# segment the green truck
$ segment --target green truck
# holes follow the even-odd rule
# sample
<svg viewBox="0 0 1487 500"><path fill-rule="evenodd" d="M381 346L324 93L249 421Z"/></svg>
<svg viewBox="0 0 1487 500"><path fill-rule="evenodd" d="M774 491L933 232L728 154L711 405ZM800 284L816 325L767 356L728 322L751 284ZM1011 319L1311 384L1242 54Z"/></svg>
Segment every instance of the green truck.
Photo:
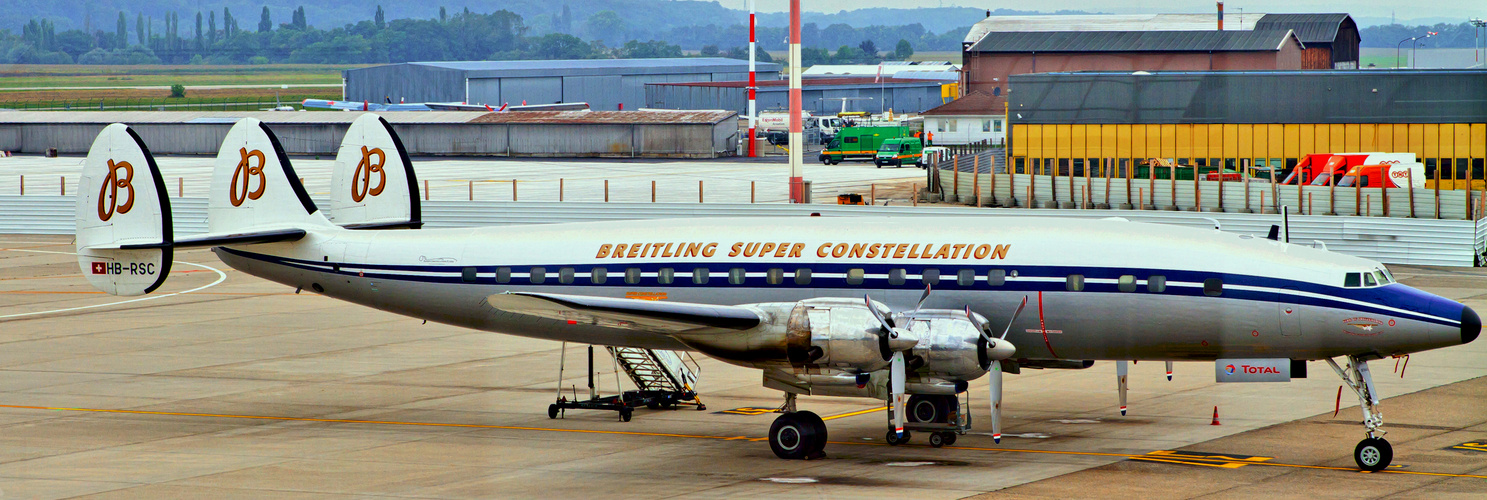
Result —
<svg viewBox="0 0 1487 500"><path fill-rule="evenodd" d="M818 159L824 164L836 164L849 159L870 160L875 158L883 142L890 139L906 138L912 135L910 128L905 126L872 126L868 127L847 127L840 130L819 155Z"/></svg>
<svg viewBox="0 0 1487 500"><path fill-rule="evenodd" d="M919 138L911 137L902 137L883 141L874 158L874 163L879 169L885 165L900 166L911 164L917 167L922 166L923 143Z"/></svg>

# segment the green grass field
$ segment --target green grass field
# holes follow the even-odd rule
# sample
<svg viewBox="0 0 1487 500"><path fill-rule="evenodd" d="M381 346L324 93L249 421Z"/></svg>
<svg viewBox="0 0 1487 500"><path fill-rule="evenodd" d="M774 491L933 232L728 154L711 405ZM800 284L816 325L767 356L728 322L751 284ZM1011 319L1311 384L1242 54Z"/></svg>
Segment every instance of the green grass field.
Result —
<svg viewBox="0 0 1487 500"><path fill-rule="evenodd" d="M362 66L318 65L245 65L241 66L161 65L121 66L99 65L0 65L0 89L91 87L120 87L185 85L191 86L230 85L278 85L341 84L340 70Z"/></svg>

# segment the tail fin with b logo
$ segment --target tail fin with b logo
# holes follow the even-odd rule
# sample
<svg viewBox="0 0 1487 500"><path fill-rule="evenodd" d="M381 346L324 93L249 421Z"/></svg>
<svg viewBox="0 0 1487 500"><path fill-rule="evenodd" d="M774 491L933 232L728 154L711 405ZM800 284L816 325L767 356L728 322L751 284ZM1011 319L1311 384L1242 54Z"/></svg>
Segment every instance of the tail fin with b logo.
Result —
<svg viewBox="0 0 1487 500"><path fill-rule="evenodd" d="M350 125L337 155L332 176L331 206L326 210L326 217L333 223L353 229L417 228L422 225L416 175L400 139L387 121L379 116L368 113L360 116Z"/></svg>
<svg viewBox="0 0 1487 500"><path fill-rule="evenodd" d="M96 138L85 161L79 182L76 209L76 240L78 261L84 275L92 285L105 292L117 295L139 295L151 292L164 283L172 258L172 230L171 213L163 179L151 154L135 132L125 125L116 123L107 126Z"/></svg>
<svg viewBox="0 0 1487 500"><path fill-rule="evenodd" d="M277 138L270 129L257 119L245 118L238 121L227 134L215 162L208 205L208 225L210 233L214 235L264 231L276 228L315 226L330 226L308 195Z"/></svg>

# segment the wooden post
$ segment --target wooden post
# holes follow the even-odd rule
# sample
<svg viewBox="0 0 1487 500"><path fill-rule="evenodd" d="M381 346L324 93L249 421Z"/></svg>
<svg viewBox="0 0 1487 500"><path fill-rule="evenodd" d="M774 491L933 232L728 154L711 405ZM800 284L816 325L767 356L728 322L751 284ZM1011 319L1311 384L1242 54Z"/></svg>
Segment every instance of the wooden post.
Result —
<svg viewBox="0 0 1487 500"><path fill-rule="evenodd" d="M869 198L868 205L875 205L876 195L876 184L870 184L870 194Z"/></svg>
<svg viewBox="0 0 1487 500"><path fill-rule="evenodd" d="M1355 184L1355 215L1361 216L1363 212L1361 204L1362 197L1361 192L1361 188L1363 177L1360 171L1360 175Z"/></svg>
<svg viewBox="0 0 1487 500"><path fill-rule="evenodd" d="M1155 171L1158 165L1148 160L1148 175L1150 184L1149 189L1152 193L1151 198L1151 207L1155 210L1155 194L1156 190L1155 185Z"/></svg>
<svg viewBox="0 0 1487 500"><path fill-rule="evenodd" d="M1332 215L1336 215L1335 202L1336 183L1335 181L1336 177L1329 174L1329 178L1327 182L1329 187L1329 207L1328 214ZM1387 175L1385 175L1386 179L1387 182ZM1360 178L1362 177L1360 172Z"/></svg>
<svg viewBox="0 0 1487 500"><path fill-rule="evenodd" d="M473 180L469 180L471 181L468 181L469 201L473 201Z"/></svg>
<svg viewBox="0 0 1487 500"><path fill-rule="evenodd" d="M1434 191L1435 213L1435 218L1440 220L1440 195L1441 173L1441 169L1439 163L1435 167L1435 172L1434 179L1435 177Z"/></svg>
<svg viewBox="0 0 1487 500"><path fill-rule="evenodd" d="M703 181L699 179L698 188L699 203L704 203L703 186Z"/></svg>
<svg viewBox="0 0 1487 500"><path fill-rule="evenodd" d="M1267 205L1266 206L1265 200L1265 196L1266 194L1263 190L1260 195L1260 199L1261 211L1263 214L1263 211Z"/></svg>
<svg viewBox="0 0 1487 500"><path fill-rule="evenodd" d="M560 202L564 201L564 179L560 177L559 182L559 200Z"/></svg>
<svg viewBox="0 0 1487 500"><path fill-rule="evenodd" d="M981 206L981 202L979 178L979 155L973 157L973 182L976 207Z"/></svg>
<svg viewBox="0 0 1487 500"><path fill-rule="evenodd" d="M1279 191L1276 185L1274 166L1269 164L1267 160L1267 169L1269 170L1270 184L1269 184L1271 192L1275 194L1272 195L1272 200L1278 207L1279 203L1278 196ZM1262 214L1265 207L1264 201L1264 194L1262 191L1262 210Z"/></svg>
<svg viewBox="0 0 1487 500"><path fill-rule="evenodd" d="M750 203L756 203L756 181L750 181Z"/></svg>
<svg viewBox="0 0 1487 500"><path fill-rule="evenodd" d="M1381 169L1382 182L1380 184L1381 197L1382 217L1389 217L1389 204L1387 187L1391 181L1386 169Z"/></svg>
<svg viewBox="0 0 1487 500"><path fill-rule="evenodd" d="M1216 174L1218 178L1218 199L1217 205L1219 213L1224 211L1224 189L1225 181L1224 166L1222 162L1216 169Z"/></svg>
<svg viewBox="0 0 1487 500"><path fill-rule="evenodd" d="M1412 171L1408 170L1407 169L1408 195L1410 209L1409 214L1410 218L1416 218L1415 205L1415 194L1412 179Z"/></svg>
<svg viewBox="0 0 1487 500"><path fill-rule="evenodd" d="M1241 177L1244 189L1245 209L1248 212L1252 212L1252 209L1250 201L1250 192L1249 181L1251 170L1250 168L1245 166L1245 159L1240 159L1239 162Z"/></svg>
<svg viewBox="0 0 1487 500"><path fill-rule="evenodd" d="M178 177L178 198L183 197L183 192L184 184L183 177Z"/></svg>
<svg viewBox="0 0 1487 500"><path fill-rule="evenodd" d="M1136 208L1139 209L1145 209L1145 196L1144 194L1145 188L1138 188L1138 202Z"/></svg>
<svg viewBox="0 0 1487 500"><path fill-rule="evenodd" d="M958 162L959 156L954 156L952 162L954 170L953 175L953 195L958 199L958 172L959 174Z"/></svg>
<svg viewBox="0 0 1487 500"><path fill-rule="evenodd" d="M1313 205L1313 193L1307 193L1307 211L1308 215L1315 215Z"/></svg>
<svg viewBox="0 0 1487 500"><path fill-rule="evenodd" d="M651 202L654 203L656 202L657 194L656 181L652 179L651 184Z"/></svg>
<svg viewBox="0 0 1487 500"><path fill-rule="evenodd" d="M425 178L424 182L425 200L425 201L429 200L429 195L430 191L429 186L429 180Z"/></svg>
<svg viewBox="0 0 1487 500"><path fill-rule="evenodd" d="M603 184L604 198L604 202L609 202L609 180L605 179Z"/></svg>
<svg viewBox="0 0 1487 500"><path fill-rule="evenodd" d="M917 187L917 183L913 183L915 184L911 184L911 198L913 206L917 207L917 201L918 197L917 195L918 191Z"/></svg>
<svg viewBox="0 0 1487 500"><path fill-rule="evenodd" d="M19 178L19 193L20 195L24 195L24 175L20 175Z"/></svg>
<svg viewBox="0 0 1487 500"><path fill-rule="evenodd" d="M989 169L990 181L990 193L993 206L997 205L997 196L996 192L997 174L995 171L995 162L992 161Z"/></svg>
<svg viewBox="0 0 1487 500"><path fill-rule="evenodd" d="M512 183L512 197L513 195L512 201L518 201L518 189L517 180L513 178Z"/></svg>
<svg viewBox="0 0 1487 500"><path fill-rule="evenodd" d="M65 176L60 176L60 196L66 196L66 183Z"/></svg>
<svg viewBox="0 0 1487 500"><path fill-rule="evenodd" d="M1177 165L1175 157L1169 170L1170 172L1170 181L1171 201L1172 207L1177 208L1178 204L1176 189L1176 171Z"/></svg>
<svg viewBox="0 0 1487 500"><path fill-rule="evenodd" d="M1372 216L1371 209L1371 194L1366 196L1365 197L1365 203L1368 205L1367 216Z"/></svg>

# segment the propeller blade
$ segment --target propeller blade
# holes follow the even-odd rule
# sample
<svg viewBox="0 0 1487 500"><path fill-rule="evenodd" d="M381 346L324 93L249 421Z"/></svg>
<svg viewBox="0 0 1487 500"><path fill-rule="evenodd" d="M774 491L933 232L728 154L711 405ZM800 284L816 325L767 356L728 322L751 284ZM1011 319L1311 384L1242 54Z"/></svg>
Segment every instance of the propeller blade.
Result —
<svg viewBox="0 0 1487 500"><path fill-rule="evenodd" d="M988 372L989 378L991 411L993 440L999 444L1002 435L1000 427L1001 421L1002 393L1002 377L1003 373L1000 361L992 361L991 366Z"/></svg>
<svg viewBox="0 0 1487 500"><path fill-rule="evenodd" d="M895 352L892 357L890 368L890 385L892 409L893 413L892 417L895 431L897 436L902 437L904 432L905 390L905 383L906 373L903 352Z"/></svg>
<svg viewBox="0 0 1487 500"><path fill-rule="evenodd" d="M1013 324L1024 309L1028 301L1028 296L1025 295L1009 321L1000 338L1005 339Z"/></svg>
<svg viewBox="0 0 1487 500"><path fill-rule="evenodd" d="M892 326L882 312L877 309L869 296L865 294L864 297L866 308L870 310L875 318L879 323L881 328L880 335L889 335L893 333L893 328Z"/></svg>
<svg viewBox="0 0 1487 500"><path fill-rule="evenodd" d="M1174 362L1170 361L1165 362L1166 373L1166 377L1168 381L1172 381L1173 377L1173 363Z"/></svg>
<svg viewBox="0 0 1487 500"><path fill-rule="evenodd" d="M927 284L925 289L914 310L919 311L924 303L931 294L931 285Z"/></svg>
<svg viewBox="0 0 1487 500"><path fill-rule="evenodd" d="M1116 366L1119 398L1121 415L1125 416L1127 413L1128 369L1127 361L1123 360L1118 360Z"/></svg>

